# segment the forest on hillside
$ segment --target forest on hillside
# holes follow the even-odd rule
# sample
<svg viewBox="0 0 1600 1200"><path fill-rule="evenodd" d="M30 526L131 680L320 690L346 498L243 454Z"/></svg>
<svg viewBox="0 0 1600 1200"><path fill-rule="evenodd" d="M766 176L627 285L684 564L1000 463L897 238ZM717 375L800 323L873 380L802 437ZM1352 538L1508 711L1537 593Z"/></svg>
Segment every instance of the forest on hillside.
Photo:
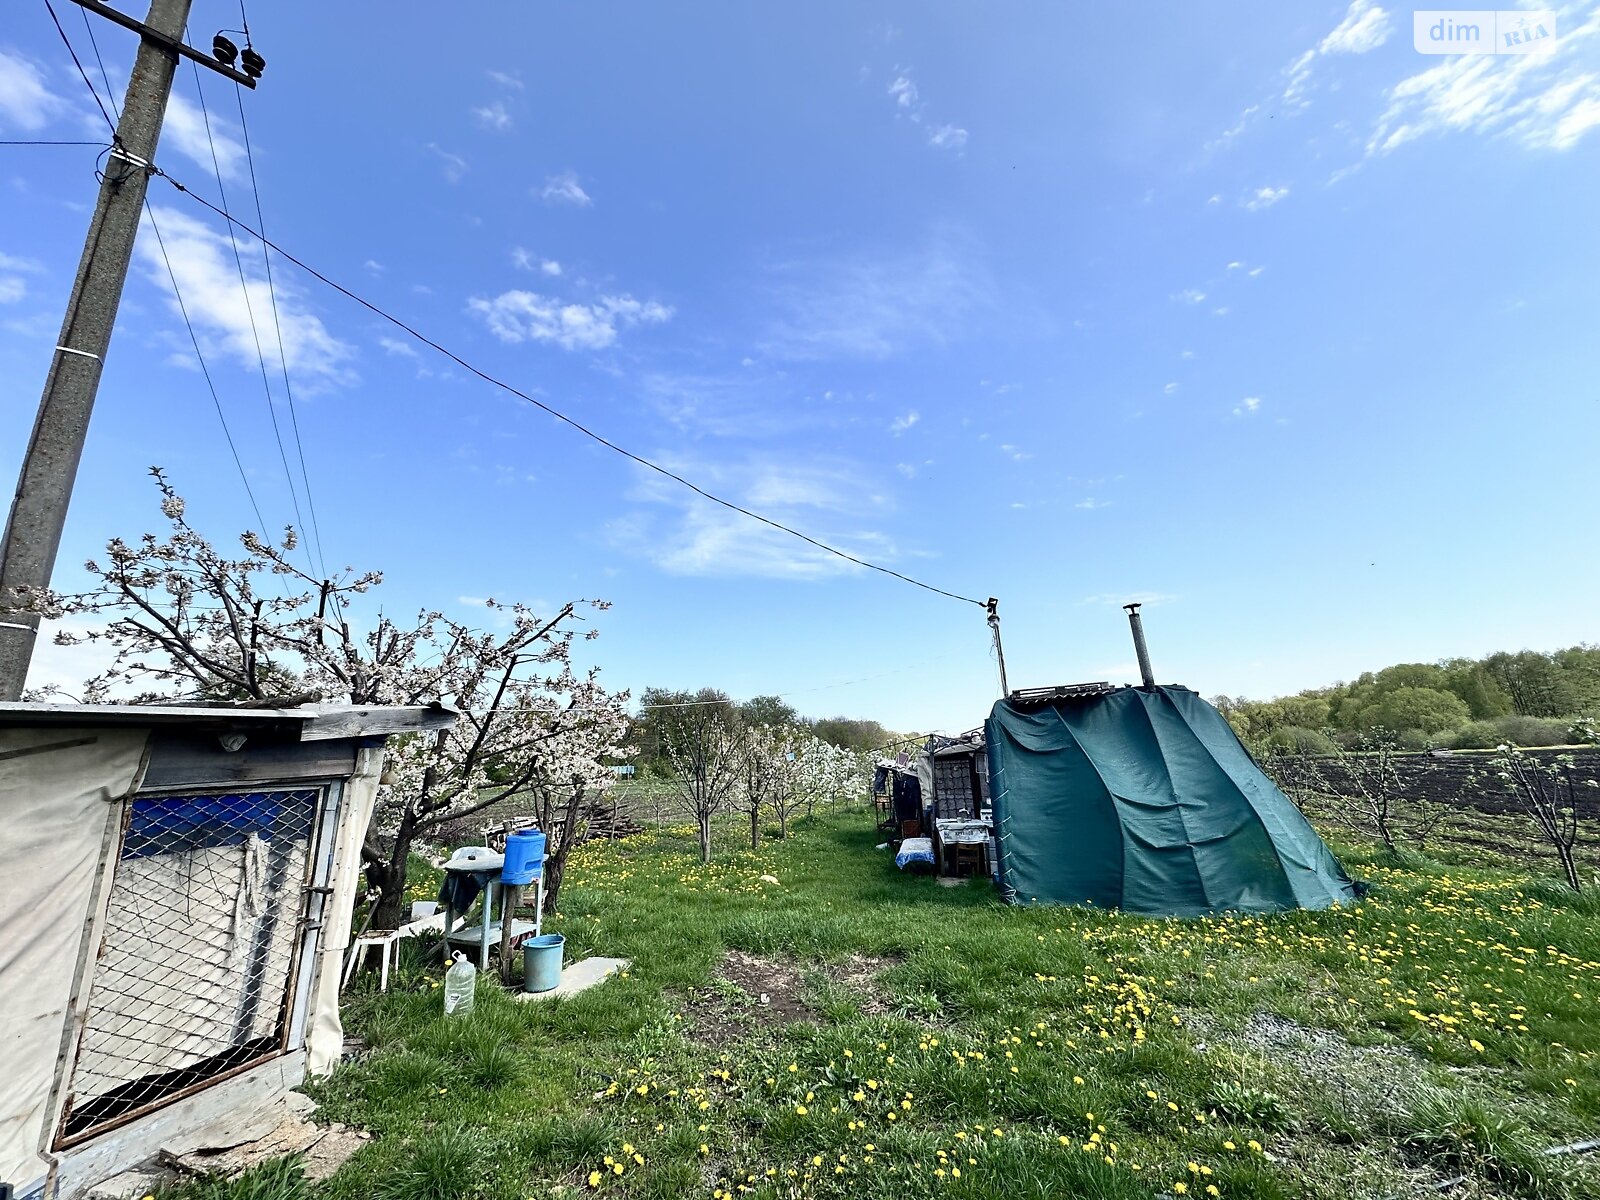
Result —
<svg viewBox="0 0 1600 1200"><path fill-rule="evenodd" d="M1362 674L1352 681L1261 702L1220 695L1213 700L1246 744L1269 753L1324 753L1383 732L1408 748L1490 749L1505 744L1528 747L1595 743L1600 722L1600 646L1582 644L1550 652L1498 652L1480 659L1453 658L1431 663L1405 663Z"/></svg>

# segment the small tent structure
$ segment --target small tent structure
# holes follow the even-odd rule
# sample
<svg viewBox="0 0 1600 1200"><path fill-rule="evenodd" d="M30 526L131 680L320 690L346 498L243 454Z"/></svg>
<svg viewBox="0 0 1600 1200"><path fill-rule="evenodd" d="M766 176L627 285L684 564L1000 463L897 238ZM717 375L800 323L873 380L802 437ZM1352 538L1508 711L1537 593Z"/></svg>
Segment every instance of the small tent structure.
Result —
<svg viewBox="0 0 1600 1200"><path fill-rule="evenodd" d="M1319 909L1356 899L1356 887L1299 810L1261 771L1218 711L1189 688L1162 686L1114 688L1103 684L1014 693L995 704L985 727L990 785L996 819L1001 894L1010 902L1085 903L1150 915L1193 916L1226 911L1261 913L1297 908Z"/></svg>

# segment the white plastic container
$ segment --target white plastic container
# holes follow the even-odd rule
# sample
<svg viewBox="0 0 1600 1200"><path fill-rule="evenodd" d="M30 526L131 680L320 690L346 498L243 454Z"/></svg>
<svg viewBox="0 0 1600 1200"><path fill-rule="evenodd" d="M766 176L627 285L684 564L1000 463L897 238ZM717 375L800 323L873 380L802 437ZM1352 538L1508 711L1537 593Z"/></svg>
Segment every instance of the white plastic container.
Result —
<svg viewBox="0 0 1600 1200"><path fill-rule="evenodd" d="M477 970L464 954L458 951L453 954L453 965L446 971L444 985L444 1011L446 1016L468 1016L473 1010Z"/></svg>

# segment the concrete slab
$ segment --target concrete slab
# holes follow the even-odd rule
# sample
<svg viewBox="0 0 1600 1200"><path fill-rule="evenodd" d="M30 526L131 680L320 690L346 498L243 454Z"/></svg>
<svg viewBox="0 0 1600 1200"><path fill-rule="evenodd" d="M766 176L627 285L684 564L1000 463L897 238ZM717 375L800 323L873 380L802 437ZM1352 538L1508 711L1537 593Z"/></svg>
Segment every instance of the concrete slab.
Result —
<svg viewBox="0 0 1600 1200"><path fill-rule="evenodd" d="M631 964L630 960L595 956L564 966L560 983L553 990L537 993L515 992L518 1001L530 1001L570 997L578 994L598 984L611 975L626 970Z"/></svg>

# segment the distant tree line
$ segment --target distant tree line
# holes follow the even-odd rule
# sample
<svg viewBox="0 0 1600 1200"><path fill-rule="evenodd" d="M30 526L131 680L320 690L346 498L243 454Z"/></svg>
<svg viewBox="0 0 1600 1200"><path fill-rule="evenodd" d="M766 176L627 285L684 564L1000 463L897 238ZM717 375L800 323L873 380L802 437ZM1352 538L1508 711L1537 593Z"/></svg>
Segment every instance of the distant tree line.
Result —
<svg viewBox="0 0 1600 1200"><path fill-rule="evenodd" d="M639 714L632 719L628 742L635 751L634 762L640 770L665 777L672 774L665 739L667 733L679 724L678 717L687 709L704 709L706 714L733 720L742 727L805 732L840 749L855 752L868 752L885 746L898 736L874 720L839 716L817 719L805 717L776 695L757 696L743 702L734 702L723 690L707 687L693 691L651 687L641 693Z"/></svg>
<svg viewBox="0 0 1600 1200"><path fill-rule="evenodd" d="M1481 659L1453 658L1433 663L1406 663L1363 674L1353 681L1262 702L1220 695L1214 701L1244 742L1262 753L1328 753L1337 748L1354 748L1380 730L1404 748L1492 749L1503 745L1533 747L1593 742L1600 711L1600 647L1582 644L1553 652L1498 652Z"/></svg>

